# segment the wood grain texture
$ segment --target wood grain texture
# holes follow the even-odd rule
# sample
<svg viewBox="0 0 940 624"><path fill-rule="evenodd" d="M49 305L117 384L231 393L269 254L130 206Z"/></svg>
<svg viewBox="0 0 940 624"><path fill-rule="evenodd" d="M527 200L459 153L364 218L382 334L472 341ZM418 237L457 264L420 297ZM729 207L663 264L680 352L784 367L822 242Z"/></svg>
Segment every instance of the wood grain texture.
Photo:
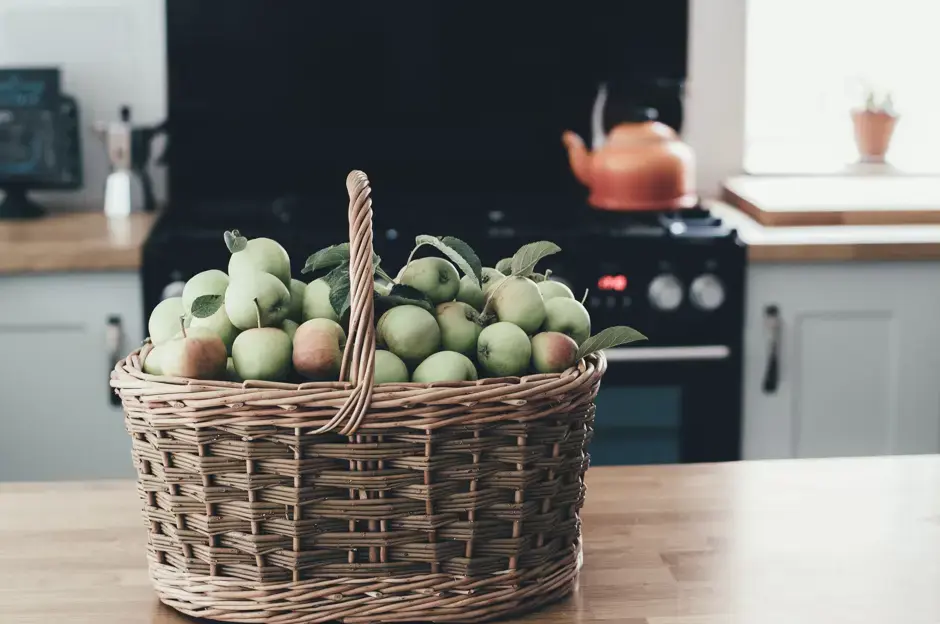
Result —
<svg viewBox="0 0 940 624"><path fill-rule="evenodd" d="M922 456L623 468L593 468L587 473L588 496L584 512L584 565L576 593L560 603L514 621L551 624L605 622L633 624L816 623L834 624L937 623L940 617L940 456ZM131 481L51 484L0 484L0 620L5 624L43 624L59 621L81 624L182 624L194 622L157 603L146 574L145 529L140 521L137 496Z"/></svg>
<svg viewBox="0 0 940 624"><path fill-rule="evenodd" d="M865 261L912 261L940 259L940 225L832 225L789 227L769 227L761 224L737 208L721 202L708 202L707 207L730 227L736 229L740 237L748 246L748 257L751 262L781 263Z"/></svg>
<svg viewBox="0 0 940 624"><path fill-rule="evenodd" d="M156 218L153 213L136 213L126 218L109 219L101 212L84 212L51 215L37 220L21 221L0 221L0 275L24 273L123 270L136 270L140 268L142 246Z"/></svg>
<svg viewBox="0 0 940 624"><path fill-rule="evenodd" d="M883 225L940 224L940 179L933 177L895 176L817 176L811 177L742 176L728 179L723 186L723 199L744 212L763 225L775 227L798 226Z"/></svg>

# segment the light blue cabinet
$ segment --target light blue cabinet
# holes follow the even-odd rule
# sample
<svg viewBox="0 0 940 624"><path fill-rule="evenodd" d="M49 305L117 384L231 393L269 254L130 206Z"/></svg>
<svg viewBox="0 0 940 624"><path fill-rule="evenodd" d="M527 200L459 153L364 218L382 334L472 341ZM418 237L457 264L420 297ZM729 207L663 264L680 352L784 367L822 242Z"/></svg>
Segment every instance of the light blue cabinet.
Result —
<svg viewBox="0 0 940 624"><path fill-rule="evenodd" d="M940 262L897 262L863 263L850 262L819 264L755 264L749 268L746 316L743 456L747 459L924 453L940 453ZM779 382L770 392L764 386L772 343L765 312L769 306L777 306L781 322L778 348Z"/></svg>
<svg viewBox="0 0 940 624"><path fill-rule="evenodd" d="M84 479L133 476L129 439L125 433L121 409L112 404L108 381L113 351L124 355L143 340L141 287L139 275L130 272L0 276L0 481Z"/></svg>

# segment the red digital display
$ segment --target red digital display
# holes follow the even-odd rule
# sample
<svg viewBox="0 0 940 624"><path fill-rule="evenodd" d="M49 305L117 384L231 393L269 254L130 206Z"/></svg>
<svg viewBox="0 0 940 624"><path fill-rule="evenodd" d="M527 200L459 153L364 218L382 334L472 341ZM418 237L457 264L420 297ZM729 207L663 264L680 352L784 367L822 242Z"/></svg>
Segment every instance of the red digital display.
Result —
<svg viewBox="0 0 940 624"><path fill-rule="evenodd" d="M627 288L628 281L625 275L604 275L598 279L597 286L599 290L606 291L613 291L622 292Z"/></svg>

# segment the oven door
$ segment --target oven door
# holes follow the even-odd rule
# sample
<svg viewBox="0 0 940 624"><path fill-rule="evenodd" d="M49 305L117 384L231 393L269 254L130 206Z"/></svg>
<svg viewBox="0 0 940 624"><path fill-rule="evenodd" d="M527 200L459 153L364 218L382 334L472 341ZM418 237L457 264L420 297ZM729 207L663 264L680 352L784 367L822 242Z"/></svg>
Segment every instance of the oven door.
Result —
<svg viewBox="0 0 940 624"><path fill-rule="evenodd" d="M741 415L741 356L726 345L705 345L701 346L630 347L607 350L608 366L596 402L595 434L589 449L592 465L615 465L726 461L740 459Z"/></svg>

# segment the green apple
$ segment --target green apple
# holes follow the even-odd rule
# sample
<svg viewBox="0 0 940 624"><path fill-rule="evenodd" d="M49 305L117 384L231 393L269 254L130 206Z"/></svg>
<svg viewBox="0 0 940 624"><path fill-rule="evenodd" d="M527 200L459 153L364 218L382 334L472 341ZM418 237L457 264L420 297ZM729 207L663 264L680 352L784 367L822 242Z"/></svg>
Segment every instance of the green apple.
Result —
<svg viewBox="0 0 940 624"><path fill-rule="evenodd" d="M192 306L196 298L205 295L224 295L229 283L229 276L221 270L213 269L196 274L186 282L182 292L182 305L187 314L191 314Z"/></svg>
<svg viewBox="0 0 940 624"><path fill-rule="evenodd" d="M457 352L466 355L472 355L476 353L477 340L482 328L479 313L468 304L456 301L439 304L436 308L436 317L441 333L441 345L443 350Z"/></svg>
<svg viewBox="0 0 940 624"><path fill-rule="evenodd" d="M147 355L143 363L143 372L153 375L163 375L161 360L163 350L163 346L154 346Z"/></svg>
<svg viewBox="0 0 940 624"><path fill-rule="evenodd" d="M558 332L541 332L531 338L532 356L532 368L539 373L561 373L575 364L578 345L573 338Z"/></svg>
<svg viewBox="0 0 940 624"><path fill-rule="evenodd" d="M403 383L409 381L409 376L407 368L404 362L397 356L389 351L383 350L378 350L375 354L374 384L395 383Z"/></svg>
<svg viewBox="0 0 940 624"><path fill-rule="evenodd" d="M306 288L306 284L300 280L292 279L289 287L291 298L287 318L299 324L303 321L303 311L304 299Z"/></svg>
<svg viewBox="0 0 940 624"><path fill-rule="evenodd" d="M458 293L460 278L456 268L447 260L435 257L427 257L411 261L399 274L399 283L415 288L423 293L435 304L453 300Z"/></svg>
<svg viewBox="0 0 940 624"><path fill-rule="evenodd" d="M190 326L192 329L203 328L213 331L221 338L226 347L227 351L230 355L233 342L239 333L239 329L234 326L231 322L224 306L220 306L218 310L210 316L205 318L193 317Z"/></svg>
<svg viewBox="0 0 940 624"><path fill-rule="evenodd" d="M458 293L455 300L466 303L471 306L479 312L482 312L485 304L485 296L481 287L475 278L470 276L463 276L460 281Z"/></svg>
<svg viewBox="0 0 940 624"><path fill-rule="evenodd" d="M531 344L529 338L523 330L515 324L507 322L498 322L483 329L478 340L477 360L488 375L494 377L505 377L522 375L527 369L530 363L531 355Z"/></svg>
<svg viewBox="0 0 940 624"><path fill-rule="evenodd" d="M451 351L442 351L431 355L419 364L415 370L411 381L418 383L451 382L477 380L476 368L470 359L463 354Z"/></svg>
<svg viewBox="0 0 940 624"><path fill-rule="evenodd" d="M545 303L545 319L542 330L552 332L559 332L572 337L579 346L591 335L591 322L589 314L582 304L576 300L563 297L556 297Z"/></svg>
<svg viewBox="0 0 940 624"><path fill-rule="evenodd" d="M338 322L339 318L332 306L330 302L330 285L322 278L310 282L306 287L303 298L302 311L302 319L306 321L317 318L324 318Z"/></svg>
<svg viewBox="0 0 940 624"><path fill-rule="evenodd" d="M242 332L235 340L232 351L233 364L237 375L246 380L285 381L291 373L292 343L286 332L278 328L270 327L248 329Z"/></svg>
<svg viewBox="0 0 940 624"><path fill-rule="evenodd" d="M225 374L227 355L224 343L218 335L206 329L183 329L179 335L163 344L159 360L159 365L163 375L193 379L223 379Z"/></svg>
<svg viewBox="0 0 940 624"><path fill-rule="evenodd" d="M316 380L338 380L346 341L345 333L340 325L334 321L320 318L307 321L299 326L293 340L293 365L296 371L305 378Z"/></svg>
<svg viewBox="0 0 940 624"><path fill-rule="evenodd" d="M245 380L239 376L235 368L233 357L227 358L226 372L226 376L229 381L240 383Z"/></svg>
<svg viewBox="0 0 940 624"><path fill-rule="evenodd" d="M558 297L562 297L571 299L575 298L571 290L563 283L549 279L545 281L538 283L537 286L542 295L543 301L547 302L551 299Z"/></svg>
<svg viewBox="0 0 940 624"><path fill-rule="evenodd" d="M268 238L257 238L248 241L245 248L231 255L228 268L229 277L233 280L244 275L255 271L259 271L271 274L278 278L286 288L290 289L291 277L290 259L285 249L277 242Z"/></svg>
<svg viewBox="0 0 940 624"><path fill-rule="evenodd" d="M495 268L488 267L484 267L482 271L482 288L484 295L488 296L493 290L497 286L507 277Z"/></svg>
<svg viewBox="0 0 940 624"><path fill-rule="evenodd" d="M234 326L242 330L263 327L277 326L286 318L290 304L290 292L278 278L269 273L258 271L248 271L232 277L225 294L224 308Z"/></svg>
<svg viewBox="0 0 940 624"><path fill-rule="evenodd" d="M380 346L384 346L408 364L415 365L439 349L441 342L441 333L437 322L433 316L421 307L410 305L392 307L382 315L377 324L377 340Z"/></svg>
<svg viewBox="0 0 940 624"><path fill-rule="evenodd" d="M545 305L538 287L535 282L525 277L515 276L505 278L505 282L493 294L493 308L499 321L514 323L529 335L536 332L545 320Z"/></svg>
<svg viewBox="0 0 940 624"><path fill-rule="evenodd" d="M289 337L293 340L293 339L300 324L290 319L285 319L281 324L281 328L287 333Z"/></svg>
<svg viewBox="0 0 940 624"><path fill-rule="evenodd" d="M180 319L185 313L181 297L170 297L157 304L151 313L148 323L148 329L152 343L157 346L171 339L180 331Z"/></svg>

